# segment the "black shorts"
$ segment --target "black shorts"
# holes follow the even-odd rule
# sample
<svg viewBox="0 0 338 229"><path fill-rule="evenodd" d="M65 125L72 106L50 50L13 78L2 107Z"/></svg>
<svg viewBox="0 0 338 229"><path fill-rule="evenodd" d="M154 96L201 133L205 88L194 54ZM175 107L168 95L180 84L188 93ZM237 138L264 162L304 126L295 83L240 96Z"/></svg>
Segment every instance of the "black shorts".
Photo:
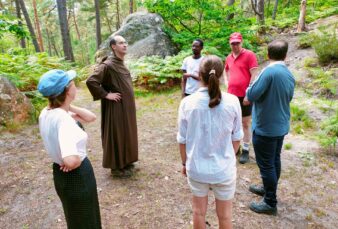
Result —
<svg viewBox="0 0 338 229"><path fill-rule="evenodd" d="M238 97L240 104L242 112L242 117L244 117L251 116L252 110L252 106L251 104L246 106L244 105L243 104L244 97Z"/></svg>

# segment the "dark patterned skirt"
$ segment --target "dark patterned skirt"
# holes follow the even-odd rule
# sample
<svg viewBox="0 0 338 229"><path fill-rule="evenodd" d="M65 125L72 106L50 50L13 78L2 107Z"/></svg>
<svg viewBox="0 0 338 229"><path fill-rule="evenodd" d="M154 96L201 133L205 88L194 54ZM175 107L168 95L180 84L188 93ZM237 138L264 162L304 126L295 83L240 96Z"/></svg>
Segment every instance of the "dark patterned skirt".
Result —
<svg viewBox="0 0 338 229"><path fill-rule="evenodd" d="M60 170L60 166L54 162L53 167L54 182L56 191L62 203L64 211L68 229L92 229L101 228L101 223L99 206L95 176L89 159L85 158L79 167L69 172L64 172Z"/></svg>

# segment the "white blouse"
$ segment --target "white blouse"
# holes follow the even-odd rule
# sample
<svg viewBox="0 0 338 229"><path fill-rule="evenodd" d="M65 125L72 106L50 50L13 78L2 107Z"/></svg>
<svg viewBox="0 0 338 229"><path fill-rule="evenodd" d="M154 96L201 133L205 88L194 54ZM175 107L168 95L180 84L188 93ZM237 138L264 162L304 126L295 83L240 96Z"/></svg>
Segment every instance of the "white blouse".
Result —
<svg viewBox="0 0 338 229"><path fill-rule="evenodd" d="M182 144L186 144L186 152L187 156L186 167L188 177L199 182L212 184L219 183L229 180L236 179L236 162L235 153L233 148L232 141L240 141L243 137L241 109L239 101L236 96L226 93L222 93L222 98L220 104L213 108L208 107L210 98L206 87L201 87L197 92L184 98L181 102L179 109L177 141Z"/></svg>
<svg viewBox="0 0 338 229"><path fill-rule="evenodd" d="M39 125L40 133L42 137L44 145L49 155L52 159L52 161L60 165L64 164L62 159L68 156L77 155L81 157L81 161L87 156L86 149L87 137L88 139L87 133L80 128L76 123L76 122L71 116L71 114L60 108L50 109L44 108L41 113L39 117Z"/></svg>

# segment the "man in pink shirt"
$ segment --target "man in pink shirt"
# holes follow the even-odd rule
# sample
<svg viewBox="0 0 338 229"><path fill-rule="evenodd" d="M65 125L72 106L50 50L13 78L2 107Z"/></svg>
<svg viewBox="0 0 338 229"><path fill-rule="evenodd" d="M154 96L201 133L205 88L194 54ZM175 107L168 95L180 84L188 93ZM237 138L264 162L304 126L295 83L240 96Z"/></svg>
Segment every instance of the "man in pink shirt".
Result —
<svg viewBox="0 0 338 229"><path fill-rule="evenodd" d="M249 148L251 137L250 127L252 106L246 97L246 90L251 82L253 82L258 72L258 65L257 60L255 55L252 51L242 48L243 39L241 34L237 32L230 34L229 42L232 52L228 55L225 61L226 83L228 86L228 93L232 94L238 97L241 105L242 111L242 122L244 134L243 143L241 148L242 150L240 158L240 163L243 164L249 162Z"/></svg>

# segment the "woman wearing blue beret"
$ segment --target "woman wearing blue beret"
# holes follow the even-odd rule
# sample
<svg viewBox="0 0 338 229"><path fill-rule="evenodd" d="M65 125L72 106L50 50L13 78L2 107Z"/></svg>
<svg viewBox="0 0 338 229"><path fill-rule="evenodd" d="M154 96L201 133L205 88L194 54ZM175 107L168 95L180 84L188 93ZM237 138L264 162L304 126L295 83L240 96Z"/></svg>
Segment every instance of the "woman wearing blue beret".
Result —
<svg viewBox="0 0 338 229"><path fill-rule="evenodd" d="M46 150L53 162L53 176L56 191L61 200L67 223L67 228L101 228L101 222L96 182L93 169L89 160L87 157L86 146L88 136L85 131L78 126L76 122L93 122L96 118L95 114L86 109L70 105L75 98L77 89L73 80L76 75L75 71L50 70L42 76L39 82L38 87L39 92L49 100L48 106L43 109L39 117L39 125L40 131Z"/></svg>

